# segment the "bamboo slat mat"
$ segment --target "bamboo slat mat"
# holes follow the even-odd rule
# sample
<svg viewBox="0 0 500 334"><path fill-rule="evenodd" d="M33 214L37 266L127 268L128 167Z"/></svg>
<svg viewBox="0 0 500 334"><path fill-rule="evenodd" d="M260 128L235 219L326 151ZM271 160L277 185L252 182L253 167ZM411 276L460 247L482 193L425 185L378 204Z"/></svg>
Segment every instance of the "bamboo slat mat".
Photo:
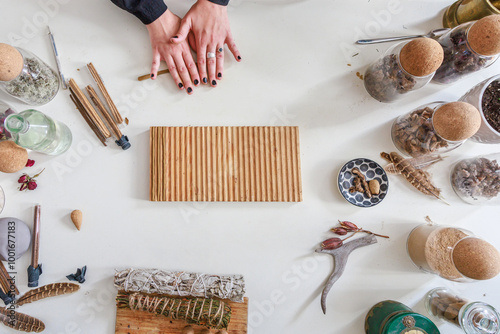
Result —
<svg viewBox="0 0 500 334"><path fill-rule="evenodd" d="M218 201L241 202L245 201L292 202L302 201L301 171L300 164L299 133L298 127L150 127L150 201Z"/></svg>

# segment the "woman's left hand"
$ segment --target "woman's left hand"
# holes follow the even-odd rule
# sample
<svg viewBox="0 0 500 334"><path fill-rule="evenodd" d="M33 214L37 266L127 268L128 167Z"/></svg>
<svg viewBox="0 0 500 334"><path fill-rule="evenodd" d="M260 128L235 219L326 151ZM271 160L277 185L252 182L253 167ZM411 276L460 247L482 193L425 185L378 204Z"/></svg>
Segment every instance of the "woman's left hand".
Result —
<svg viewBox="0 0 500 334"><path fill-rule="evenodd" d="M197 57L198 71L203 83L209 82L214 88L217 84L217 80L221 79L223 75L224 55L224 44L227 44L229 49L237 61L241 61L241 57L234 41L230 30L230 26L227 14L227 7L213 3L207 0L198 0L183 18L177 35L171 38L172 43L180 43L185 41L191 31L194 37L189 41L192 47L196 49Z"/></svg>

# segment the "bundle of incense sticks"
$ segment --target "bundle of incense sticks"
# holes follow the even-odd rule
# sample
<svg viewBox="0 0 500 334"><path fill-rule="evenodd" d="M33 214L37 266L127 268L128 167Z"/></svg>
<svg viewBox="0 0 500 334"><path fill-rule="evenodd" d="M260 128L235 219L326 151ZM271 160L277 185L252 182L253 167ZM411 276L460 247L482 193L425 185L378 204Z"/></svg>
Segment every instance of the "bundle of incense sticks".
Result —
<svg viewBox="0 0 500 334"><path fill-rule="evenodd" d="M106 146L106 139L112 136L116 138L115 143L126 151L131 145L127 136L123 135L118 125L122 123L123 119L116 107L105 87L103 82L92 63L86 65L89 70L104 98L109 108L109 111L100 99L93 87L89 85L86 88L90 98L99 112L97 112L85 95L73 79L69 80L70 97L82 116L101 142Z"/></svg>

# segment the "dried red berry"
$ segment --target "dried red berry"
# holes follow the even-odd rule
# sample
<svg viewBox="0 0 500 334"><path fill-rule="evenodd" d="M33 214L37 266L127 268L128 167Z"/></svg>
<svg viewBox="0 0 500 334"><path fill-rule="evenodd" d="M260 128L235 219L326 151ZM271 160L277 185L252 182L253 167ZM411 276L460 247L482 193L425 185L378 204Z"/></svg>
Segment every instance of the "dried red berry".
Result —
<svg viewBox="0 0 500 334"><path fill-rule="evenodd" d="M18 179L18 183L25 183L27 180L27 175L23 175Z"/></svg>
<svg viewBox="0 0 500 334"><path fill-rule="evenodd" d="M341 227L335 227L331 229L332 232L338 235L346 235L348 232L345 228Z"/></svg>
<svg viewBox="0 0 500 334"><path fill-rule="evenodd" d="M326 240L321 243L321 248L324 249L330 250L339 248L340 247L344 244L343 243L342 239L338 238L334 237L336 238L331 238Z"/></svg>
<svg viewBox="0 0 500 334"><path fill-rule="evenodd" d="M31 190L35 190L37 187L37 183L35 181L32 181L28 182L28 189Z"/></svg>
<svg viewBox="0 0 500 334"><path fill-rule="evenodd" d="M26 167L32 167L35 163L35 161L30 159L29 158L26 164Z"/></svg>
<svg viewBox="0 0 500 334"><path fill-rule="evenodd" d="M359 229L355 224L348 221L339 221L340 225L349 231L355 231Z"/></svg>

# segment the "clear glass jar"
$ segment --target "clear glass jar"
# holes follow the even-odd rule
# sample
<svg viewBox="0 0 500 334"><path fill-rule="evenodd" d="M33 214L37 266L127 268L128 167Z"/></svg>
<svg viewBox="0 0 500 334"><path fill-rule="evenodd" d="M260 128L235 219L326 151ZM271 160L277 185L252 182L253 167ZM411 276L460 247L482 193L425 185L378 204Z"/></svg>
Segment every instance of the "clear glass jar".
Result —
<svg viewBox="0 0 500 334"><path fill-rule="evenodd" d="M433 123L433 113L442 106L448 102L439 101L424 105L404 115L399 116L394 122L391 129L391 137L396 148L404 154L414 157L418 157L428 154L441 154L452 150L458 147L466 141L450 141L443 138L436 133Z"/></svg>
<svg viewBox="0 0 500 334"><path fill-rule="evenodd" d="M9 81L0 81L0 89L12 96L30 105L42 105L51 101L57 94L60 85L57 73L53 70L44 62L31 52L20 48L16 48L22 56L23 60L23 66L21 72L13 79Z"/></svg>
<svg viewBox="0 0 500 334"><path fill-rule="evenodd" d="M500 253L492 245L481 239L475 236L469 231L459 228L444 226L433 224L422 224L413 229L410 233L407 240L407 251L410 258L415 265L422 271L435 274L452 281L461 282L470 282L489 279L495 277L500 271Z"/></svg>
<svg viewBox="0 0 500 334"><path fill-rule="evenodd" d="M452 83L469 74L476 72L493 64L498 59L499 55L490 56L486 56L476 53L470 46L468 40L468 33L471 27L476 22L469 22L456 27L440 37L437 41L442 45L444 53L444 59L442 64L435 74L432 80L437 83L446 84Z"/></svg>
<svg viewBox="0 0 500 334"><path fill-rule="evenodd" d="M15 114L15 111L7 104L1 101L0 102L0 141L4 140L8 140L12 138L12 135L5 129L4 125L4 121L6 117L12 114Z"/></svg>
<svg viewBox="0 0 500 334"><path fill-rule="evenodd" d="M452 186L455 192L461 199L470 204L487 204L500 205L500 153L496 153L467 159L463 159L452 165L450 178Z"/></svg>
<svg viewBox="0 0 500 334"><path fill-rule="evenodd" d="M425 306L428 313L437 319L441 319L451 323L462 329L466 334L496 334L500 333L500 315L494 307L486 303L480 302L471 302L459 296L447 288L441 287L432 290L428 292L424 299Z"/></svg>
<svg viewBox="0 0 500 334"><path fill-rule="evenodd" d="M487 102L491 103L494 101L484 101L483 98L492 99L491 93L487 92L485 98L485 93L490 85L500 85L500 75L496 75L478 84L466 93L460 100L471 104L477 108L481 115L481 126L474 136L470 137L472 141L489 144L496 144L500 143L500 115L495 108L488 106L486 112L483 108L484 103ZM498 96L499 100L500 96Z"/></svg>
<svg viewBox="0 0 500 334"><path fill-rule="evenodd" d="M50 155L58 155L64 153L70 148L72 141L72 134L68 127L63 123L55 120L36 110L30 109L17 114L10 115L6 118L4 123L6 128L12 135L14 141L20 146L31 150Z"/></svg>
<svg viewBox="0 0 500 334"><path fill-rule="evenodd" d="M1 214L5 206L5 194L2 187L0 185L0 214Z"/></svg>
<svg viewBox="0 0 500 334"><path fill-rule="evenodd" d="M385 55L369 66L364 75L364 86L368 93L375 99L381 102L394 102L408 93L423 87L432 79L434 73L420 77L412 75L405 71L400 62L400 55L401 49L409 42L403 42L389 49Z"/></svg>
<svg viewBox="0 0 500 334"><path fill-rule="evenodd" d="M449 7L448 7L443 16L443 26L449 28L454 27L466 22L477 20L489 15L500 14L500 2L497 0L458 0Z"/></svg>

